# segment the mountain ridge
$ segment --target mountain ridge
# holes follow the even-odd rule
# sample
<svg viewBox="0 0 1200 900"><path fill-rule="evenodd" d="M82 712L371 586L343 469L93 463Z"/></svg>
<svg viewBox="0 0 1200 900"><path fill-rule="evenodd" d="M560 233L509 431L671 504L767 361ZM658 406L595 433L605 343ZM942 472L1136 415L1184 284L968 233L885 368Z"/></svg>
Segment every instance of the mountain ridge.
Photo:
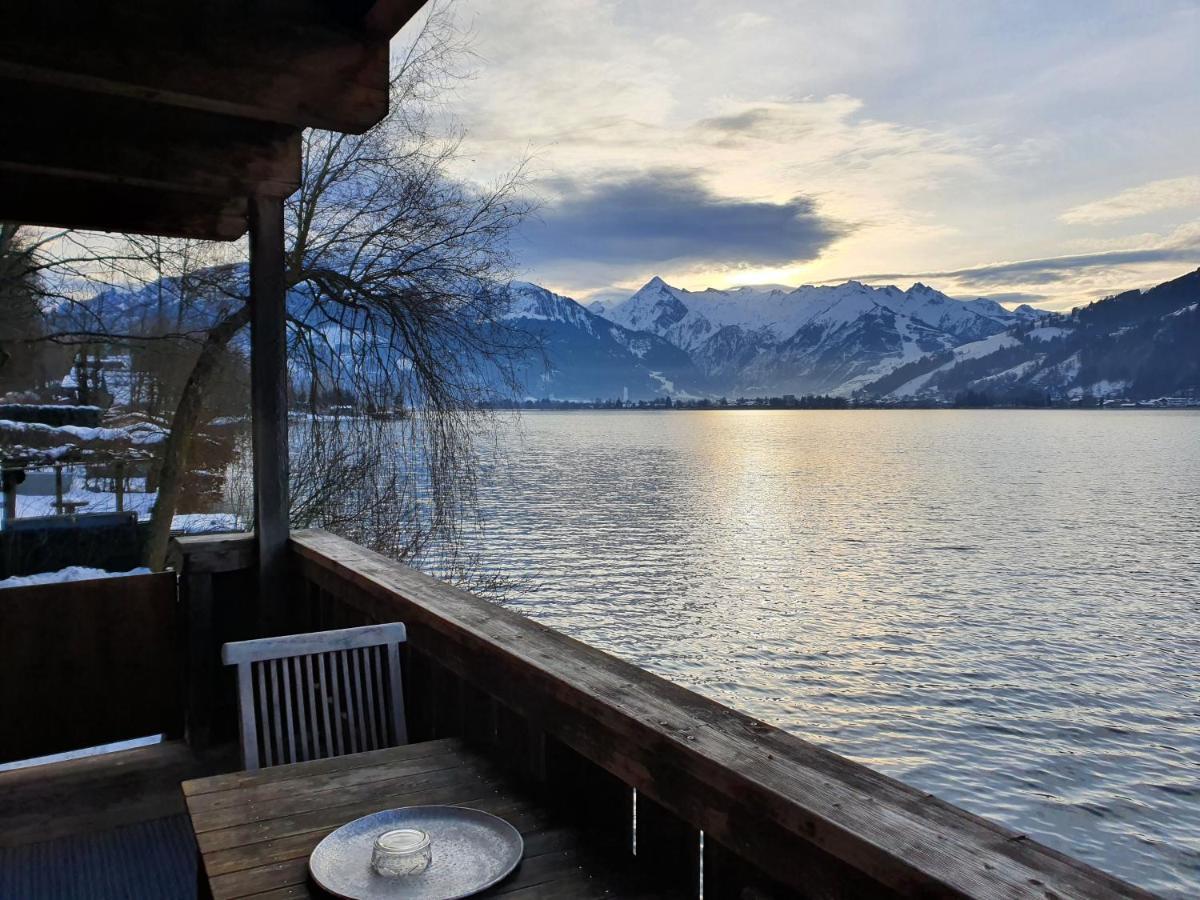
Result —
<svg viewBox="0 0 1200 900"><path fill-rule="evenodd" d="M638 400L659 396L750 396L824 393L876 401L948 401L964 391L991 391L1001 397L1107 395L1129 390L1143 396L1154 385L1183 391L1196 381L1181 355L1190 321L1186 307L1200 299L1200 270L1146 291L1125 292L1065 314L1022 305L1010 310L987 298L959 300L918 281L905 291L895 286L874 287L858 282L787 289L777 286L691 291L674 287L657 275L627 298L582 304L555 293L563 322L584 312L620 328L626 346L657 339L659 370L640 361L621 391ZM547 399L591 399L601 393L549 378L537 387ZM1168 350L1155 377L1134 377L1120 354L1127 351L1140 371L1149 371L1156 348ZM686 354L691 366L674 356L669 379L660 365L666 361L660 341ZM612 360L619 370L607 372L604 382L610 387L621 381L620 360ZM1136 326L1142 331L1125 339L1111 332ZM1178 379L1169 374L1173 367L1183 373ZM1058 352L1069 343L1072 353Z"/></svg>
<svg viewBox="0 0 1200 900"><path fill-rule="evenodd" d="M657 276L624 299L583 304L529 282L514 281L500 287L507 296L505 324L528 334L537 349L516 364L518 399L564 400L746 397L824 394L884 403L947 403L966 393L1014 402L1093 396L1144 399L1186 392L1200 395L1200 273L1200 269L1146 290L1121 292L1063 314L1022 306L1011 311L988 299L959 300L918 281L905 291L894 285L873 288L860 282L791 288L774 285L693 291L676 288ZM130 290L108 289L90 301L88 312L133 328L155 305L185 329L207 328L224 302L183 304L175 278ZM342 322L324 321L309 295L293 290L287 301L294 314L321 328L330 344L331 368L351 368L372 357ZM495 391L512 394L512 385L498 376ZM236 281L245 277L244 265L225 273Z"/></svg>

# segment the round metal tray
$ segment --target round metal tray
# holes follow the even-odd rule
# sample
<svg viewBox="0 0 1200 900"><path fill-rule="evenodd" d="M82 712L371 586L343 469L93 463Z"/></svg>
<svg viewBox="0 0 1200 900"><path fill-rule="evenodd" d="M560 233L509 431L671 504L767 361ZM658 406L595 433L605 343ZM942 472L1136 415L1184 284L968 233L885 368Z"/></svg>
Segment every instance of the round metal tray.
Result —
<svg viewBox="0 0 1200 900"><path fill-rule="evenodd" d="M519 832L506 821L482 811L456 806L416 806L383 811L354 820L328 835L316 846L309 859L309 869L314 882L330 894L350 900L455 900L473 895L501 881L522 861L523 840ZM433 859L428 869L420 875L388 877L377 875L371 867L373 844L379 833L397 828L417 828L429 834Z"/></svg>

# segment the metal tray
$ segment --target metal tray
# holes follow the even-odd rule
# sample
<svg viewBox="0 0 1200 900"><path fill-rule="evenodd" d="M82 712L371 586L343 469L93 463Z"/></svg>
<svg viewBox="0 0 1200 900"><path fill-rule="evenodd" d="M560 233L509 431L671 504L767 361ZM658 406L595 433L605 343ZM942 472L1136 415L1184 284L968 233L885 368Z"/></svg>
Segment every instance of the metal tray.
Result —
<svg viewBox="0 0 1200 900"><path fill-rule="evenodd" d="M455 900L473 895L501 881L520 863L523 853L523 838L511 824L495 816L470 808L450 806L415 806L383 811L354 820L325 837L309 856L309 871L316 884L334 896L356 900ZM370 867L374 840L382 832L399 828L417 828L429 834L432 851L431 866L421 875L382 877Z"/></svg>

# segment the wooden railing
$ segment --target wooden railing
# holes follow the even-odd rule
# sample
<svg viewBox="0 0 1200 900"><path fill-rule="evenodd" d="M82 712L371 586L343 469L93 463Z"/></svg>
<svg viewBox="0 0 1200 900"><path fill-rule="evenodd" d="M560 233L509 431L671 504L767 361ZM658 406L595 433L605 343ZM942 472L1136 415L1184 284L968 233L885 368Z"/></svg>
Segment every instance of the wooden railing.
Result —
<svg viewBox="0 0 1200 900"><path fill-rule="evenodd" d="M595 826L597 837L627 848L668 886L695 897L702 879L704 897L868 897L1091 898L1150 896L1074 859L635 667L530 620L322 531L294 533L290 551L298 582L291 604L297 631L398 620L406 623L409 635L405 692L412 740L459 735L485 744Z"/></svg>

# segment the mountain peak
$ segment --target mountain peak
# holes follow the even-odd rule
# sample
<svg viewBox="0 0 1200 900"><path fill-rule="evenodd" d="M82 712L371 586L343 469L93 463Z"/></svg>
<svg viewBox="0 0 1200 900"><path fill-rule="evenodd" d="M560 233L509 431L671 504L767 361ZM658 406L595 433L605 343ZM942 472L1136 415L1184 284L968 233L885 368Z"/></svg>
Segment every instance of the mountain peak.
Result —
<svg viewBox="0 0 1200 900"><path fill-rule="evenodd" d="M669 287L665 281L659 276L655 275L637 292L640 293L643 291L661 289Z"/></svg>

